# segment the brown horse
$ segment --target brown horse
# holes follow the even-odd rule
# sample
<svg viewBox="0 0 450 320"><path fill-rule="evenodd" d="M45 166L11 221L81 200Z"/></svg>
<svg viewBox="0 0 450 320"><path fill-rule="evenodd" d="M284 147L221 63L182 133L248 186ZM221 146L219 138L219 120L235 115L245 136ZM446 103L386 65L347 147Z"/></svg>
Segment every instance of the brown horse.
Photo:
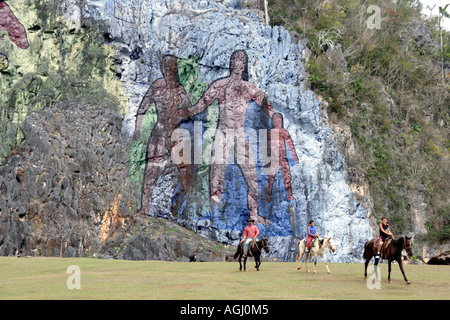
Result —
<svg viewBox="0 0 450 320"><path fill-rule="evenodd" d="M413 255L411 237L402 237L396 240L392 239L388 246L384 250L384 256L383 258L388 260L388 280L390 284L391 282L390 276L391 270L391 265L392 261L397 261L400 269L407 284L410 284L410 282L406 277L403 267L402 260L402 250L405 250L410 258ZM363 256L365 260L365 271L364 276L367 280L367 268L368 264L372 257L376 255L378 248L378 239L373 239L365 243L364 253ZM377 271L378 263L378 259L375 259L375 271L377 275L378 281L380 281Z"/></svg>
<svg viewBox="0 0 450 320"><path fill-rule="evenodd" d="M268 254L269 250L268 243L268 239L265 238L258 241L252 245L252 243L250 243L247 256L244 259L244 269L245 273L247 271L246 266L247 257L249 256L253 256L256 264L255 267L259 272L259 267L261 264L260 257L263 248ZM242 270L242 266L241 261L242 257L244 254L243 244L239 244L236 252L234 256L234 260L235 259L239 257L240 271Z"/></svg>

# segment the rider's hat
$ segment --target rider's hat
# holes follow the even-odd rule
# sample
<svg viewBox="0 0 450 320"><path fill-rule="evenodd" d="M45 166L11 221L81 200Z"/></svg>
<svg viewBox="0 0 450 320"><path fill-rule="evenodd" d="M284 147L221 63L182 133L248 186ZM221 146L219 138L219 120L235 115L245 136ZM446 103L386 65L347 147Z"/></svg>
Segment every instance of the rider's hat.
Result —
<svg viewBox="0 0 450 320"><path fill-rule="evenodd" d="M249 222L251 221L254 222L256 221L252 218L250 218L246 221Z"/></svg>

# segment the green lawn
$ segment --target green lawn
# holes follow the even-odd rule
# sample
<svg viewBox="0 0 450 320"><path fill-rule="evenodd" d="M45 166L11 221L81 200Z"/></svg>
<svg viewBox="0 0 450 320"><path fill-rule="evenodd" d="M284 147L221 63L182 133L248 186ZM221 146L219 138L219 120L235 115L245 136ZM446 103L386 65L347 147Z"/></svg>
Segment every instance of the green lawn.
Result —
<svg viewBox="0 0 450 320"><path fill-rule="evenodd" d="M393 265L392 284L387 283L387 264L381 264L382 281L380 290L368 288L363 278L364 264L329 264L332 274L327 274L322 263L317 264L318 274L307 274L304 269L298 271L296 262L262 262L260 273L255 271L253 259L249 260L249 272L239 272L237 262L190 263L149 261L104 260L89 258L24 258L0 257L0 299L178 299L270 299L418 299L450 299L450 270L449 266L405 265L405 271L411 284L406 286L397 265ZM65 273L69 265L77 265L80 269L81 289L68 290L66 283L71 274Z"/></svg>

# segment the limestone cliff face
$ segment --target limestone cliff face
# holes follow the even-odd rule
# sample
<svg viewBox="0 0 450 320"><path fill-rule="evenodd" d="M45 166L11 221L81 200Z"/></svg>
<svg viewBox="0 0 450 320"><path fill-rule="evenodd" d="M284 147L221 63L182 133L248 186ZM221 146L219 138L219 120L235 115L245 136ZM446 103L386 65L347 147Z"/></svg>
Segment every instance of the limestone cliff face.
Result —
<svg viewBox="0 0 450 320"><path fill-rule="evenodd" d="M114 208L128 202L111 194L111 199L99 205L98 211L122 226L127 224L138 207L140 197L149 208L148 215L170 220L207 237L223 243L237 245L248 218L254 212L270 222L258 224L262 236L268 236L271 248L269 255L285 260L291 260L295 257L297 240L305 236L309 219L315 220L320 237L332 236L338 251L329 260L346 262L361 260L364 242L372 237L367 213L346 181L343 157L336 144L334 134L321 113L322 103L306 86L301 43L282 28L265 26L254 12L249 11L234 0L213 1L87 0L68 0L57 2L67 25L77 31L85 22L100 27L106 49L115 53L110 69L120 83L120 96L127 100L119 139L124 146L126 162L120 161L120 180L139 187L134 191L125 192L135 202L129 205L129 213L115 215ZM190 143L194 153L196 132L201 136L199 150L208 159L217 138L215 134L218 127L237 123L230 117L226 119L221 115L229 111L230 106L235 106L245 117L240 128L245 130L253 156L252 166L247 167L234 163L224 167L219 181L221 197L218 206L211 202L211 196L216 187L210 165L206 163L179 166L168 151L162 155L164 163L158 175L148 173L147 168L158 160L147 155L148 148L147 141L161 132L161 102L151 96L153 84L163 77L163 56L174 56L177 60L177 79L193 106L202 101L205 92L219 96L233 86L238 89L229 103L224 103L218 98L202 110L179 122L179 127L190 133ZM267 187L270 177L265 173L263 159L260 155L262 133L275 127L273 112L283 117L282 126L292 141L295 150L290 149L287 141L283 152L286 160L276 171L270 192L272 197L267 201ZM209 91L211 86L230 76L230 62L234 53L240 50L246 54L245 83L238 86L236 81ZM138 244L149 242L141 236L122 237L119 243L124 246L125 258L156 257L145 253L146 247ZM139 138L133 138L136 128L136 117L148 102L143 118ZM249 88L256 92L248 104L235 104ZM141 193L151 177L153 188L148 200ZM101 242L102 234L112 233L110 224L106 223L97 233ZM83 211L79 203L74 205L73 210ZM268 112L266 101L274 108L272 112ZM11 209L3 209L2 216L8 215ZM112 161L117 161L115 154L111 154ZM286 179L288 170L292 178Z"/></svg>
<svg viewBox="0 0 450 320"><path fill-rule="evenodd" d="M0 246L2 255L26 254L30 255L38 249L40 254L49 255L81 256L98 252L104 244L108 247L120 245L132 218L133 192L126 179L127 157L124 145L120 143L122 117L107 109L69 103L67 104L55 104L41 111L30 114L23 124L25 143L11 154L7 164L0 168L0 185L1 189L0 204Z"/></svg>

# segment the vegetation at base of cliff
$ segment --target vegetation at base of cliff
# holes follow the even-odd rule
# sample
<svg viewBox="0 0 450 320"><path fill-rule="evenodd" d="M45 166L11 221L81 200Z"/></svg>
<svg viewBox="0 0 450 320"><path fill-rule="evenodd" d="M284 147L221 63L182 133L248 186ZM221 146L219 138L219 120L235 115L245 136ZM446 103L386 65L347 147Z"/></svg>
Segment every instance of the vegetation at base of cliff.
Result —
<svg viewBox="0 0 450 320"><path fill-rule="evenodd" d="M450 63L450 32L440 28L440 21L446 14L443 7L440 16L426 17L420 14L421 4L416 0L375 0L370 2L357 0L269 0L269 12L272 25L280 25L305 37L311 54L307 67L311 89L324 97L328 104L329 119L332 123L348 125L359 150L354 155L345 154L355 170L367 178L373 203L373 215L378 220L383 216L387 216L395 233L417 232L414 215L426 205L427 231L420 236L426 241L441 242L450 240L449 180L449 164L450 138L448 129L450 98L449 82L450 72L442 67ZM368 9L372 4L380 9L379 25L374 24L374 11Z"/></svg>

